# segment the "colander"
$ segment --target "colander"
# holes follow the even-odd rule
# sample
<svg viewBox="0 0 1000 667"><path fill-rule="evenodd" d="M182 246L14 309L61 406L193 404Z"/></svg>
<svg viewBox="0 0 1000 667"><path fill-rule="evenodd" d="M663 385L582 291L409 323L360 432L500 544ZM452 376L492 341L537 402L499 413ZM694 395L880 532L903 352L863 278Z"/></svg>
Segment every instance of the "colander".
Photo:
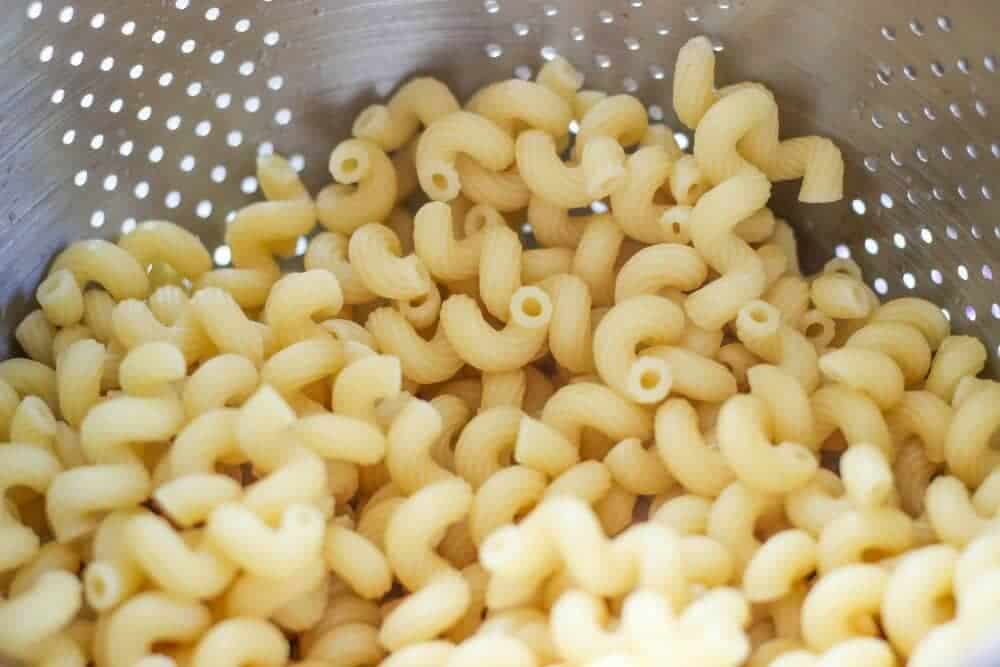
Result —
<svg viewBox="0 0 1000 667"><path fill-rule="evenodd" d="M28 311L35 289L51 257L69 242L82 237L114 237L148 218L171 219L202 236L220 267L230 261L222 233L234 210L256 198L255 157L276 150L288 155L312 188L327 184L326 162L332 145L347 135L357 110L387 97L402 80L417 73L436 75L463 95L496 78L532 77L542 61L562 54L587 74L586 87L636 94L647 104L651 118L672 125L683 147L691 137L672 115L671 70L679 47L694 34L707 34L720 54L718 78L723 82L760 80L777 93L784 136L815 132L833 138L845 152L846 198L835 206L805 206L794 201L795 184L777 187L773 207L796 225L806 268L815 268L834 255L856 259L879 296L922 296L939 304L955 329L987 341L993 375L1000 369L1000 302L993 274L1000 269L1000 129L1000 64L996 51L1000 12L994 0L911 0L900 2L796 0L33 0L3 0L4 28L0 36L0 255L0 359L14 353L11 330Z"/></svg>

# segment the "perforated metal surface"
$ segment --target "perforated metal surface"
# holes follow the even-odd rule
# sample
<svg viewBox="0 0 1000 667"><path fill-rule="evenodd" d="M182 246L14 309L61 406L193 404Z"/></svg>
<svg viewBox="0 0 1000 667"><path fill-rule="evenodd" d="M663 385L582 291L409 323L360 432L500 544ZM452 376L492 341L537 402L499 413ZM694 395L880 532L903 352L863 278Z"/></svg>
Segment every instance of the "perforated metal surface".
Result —
<svg viewBox="0 0 1000 667"><path fill-rule="evenodd" d="M673 2L662 0L546 0L221 1L4 0L5 28L0 38L0 82L7 94L0 104L0 356L6 356L10 326L21 318L49 258L68 241L85 236L113 237L145 218L168 218L199 232L222 265L229 259L221 234L230 212L254 197L254 156L274 149L291 156L311 186L323 185L328 150L346 134L356 110L390 93L402 79L419 72L439 76L465 94L490 79L532 76L541 60L561 53L587 73L587 86L638 95L649 105L650 115L677 126L669 104L672 62L680 45L694 33L712 36L720 53L720 80L760 79L777 92L786 136L812 130L835 138L848 162L846 200L836 206L802 207L791 201L792 187L779 187L775 207L796 224L809 266L836 254L857 259L879 295L922 295L942 305L956 328L988 340L993 370L1000 369L1000 302L992 273L1000 270L1000 115L1000 73L994 38L1000 14L991 0L941 0L916 2L731 0Z"/></svg>

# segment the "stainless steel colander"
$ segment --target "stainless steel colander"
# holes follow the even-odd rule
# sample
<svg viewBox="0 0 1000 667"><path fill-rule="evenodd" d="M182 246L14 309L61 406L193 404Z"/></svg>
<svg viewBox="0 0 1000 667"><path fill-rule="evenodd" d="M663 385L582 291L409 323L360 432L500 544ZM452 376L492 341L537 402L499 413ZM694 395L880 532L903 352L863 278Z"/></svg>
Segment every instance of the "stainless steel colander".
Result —
<svg viewBox="0 0 1000 667"><path fill-rule="evenodd" d="M693 34L708 34L720 53L720 81L760 80L773 89L780 100L784 136L812 131L832 137L842 148L847 162L846 199L837 205L813 207L796 204L792 186L778 186L774 208L796 223L807 266L815 267L835 254L858 260L877 293L886 297L918 295L940 304L956 329L987 340L992 372L1000 369L1000 257L1000 56L997 45L1000 13L995 0L836 0L127 0L3 0L4 27L0 34L0 327L0 359L11 354L10 331L26 312L47 262L67 242L86 236L114 237L146 218L172 219L201 235L221 266L230 261L222 230L235 209L256 198L255 155L277 149L290 157L312 187L327 183L326 158L362 106L386 97L406 76L430 72L465 94L495 78L533 76L542 61L561 53L587 74L587 87L637 94L649 105L650 116L678 128L670 103L672 66L678 49Z"/></svg>

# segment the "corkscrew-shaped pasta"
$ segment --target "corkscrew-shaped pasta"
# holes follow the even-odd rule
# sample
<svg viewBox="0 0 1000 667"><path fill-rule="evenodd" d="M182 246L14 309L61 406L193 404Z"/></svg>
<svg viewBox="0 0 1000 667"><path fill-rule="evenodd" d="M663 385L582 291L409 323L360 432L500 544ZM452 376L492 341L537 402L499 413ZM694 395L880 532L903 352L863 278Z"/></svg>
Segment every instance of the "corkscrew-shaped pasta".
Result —
<svg viewBox="0 0 1000 667"><path fill-rule="evenodd" d="M143 298L149 293L149 281L143 266L127 251L102 239L74 242L57 256L50 269L50 274L66 269L73 275L78 285L83 286L91 282L97 283L116 299Z"/></svg>
<svg viewBox="0 0 1000 667"><path fill-rule="evenodd" d="M316 200L316 212L320 223L329 229L346 234L350 234L366 223L385 221L396 202L398 185L396 171L392 162L382 149L373 143L362 139L350 139L341 143L332 151L329 161L329 169L336 182L321 190Z"/></svg>
<svg viewBox="0 0 1000 667"><path fill-rule="evenodd" d="M398 357L402 366L404 376L421 384L430 384L450 379L465 363L449 340L443 322L439 324L432 338L428 341L418 333L402 314L391 308L380 308L369 316L366 325L383 352Z"/></svg>
<svg viewBox="0 0 1000 667"><path fill-rule="evenodd" d="M704 284L708 271L705 262L697 252L688 246L672 243L664 243L643 248L624 263L618 273L615 283L615 303L620 302L634 296L659 293L665 289L676 289L686 293L692 291Z"/></svg>
<svg viewBox="0 0 1000 667"><path fill-rule="evenodd" d="M538 287L529 286L521 288L514 293L510 301L510 321L504 329L498 331L486 321L481 310L472 298L462 295L455 295L448 298L442 306L440 318L440 325L454 350L463 361L485 372L501 372L515 369L527 364L543 349L552 312L551 301L546 293Z"/></svg>
<svg viewBox="0 0 1000 667"><path fill-rule="evenodd" d="M372 105L362 111L354 121L353 130L354 136L372 141L388 152L397 150L412 139L419 131L421 126L428 126L436 120L459 109L460 105L446 85L435 79L426 77L410 80L394 93L386 105Z"/></svg>
<svg viewBox="0 0 1000 667"><path fill-rule="evenodd" d="M515 158L514 141L501 127L485 117L466 111L456 111L433 122L422 134L417 149L417 169L420 185L430 198L436 201L451 201L458 196L461 186L460 178L455 165L457 156L464 153L492 171L502 171L511 165Z"/></svg>
<svg viewBox="0 0 1000 667"><path fill-rule="evenodd" d="M749 172L745 172L721 183L705 194L693 208L690 226L694 247L700 252L710 266L721 274L719 278L691 294L685 305L685 310L694 323L703 329L716 330L735 317L740 307L764 293L766 279L762 261L747 243L732 233L733 227L765 204L770 193L770 185L762 176Z"/></svg>
<svg viewBox="0 0 1000 667"><path fill-rule="evenodd" d="M815 348L799 331L782 322L780 312L765 301L753 300L741 307L737 314L736 323L737 338L745 345L748 350L765 361L774 364L799 381L807 392L812 392L819 385L819 370Z"/></svg>
<svg viewBox="0 0 1000 667"><path fill-rule="evenodd" d="M672 381L670 370L666 363L657 357L638 355L636 350L639 343L673 344L680 337L684 324L684 315L682 309L667 298L650 295L639 295L626 300L611 308L596 327L593 344L595 366L604 382L630 400L640 403L659 403L669 393Z"/></svg>
<svg viewBox="0 0 1000 667"><path fill-rule="evenodd" d="M134 257L144 267L160 263L164 263L184 277L194 281L212 268L212 260L207 250L198 237L186 230L172 223L163 221L148 221L140 224L132 231L121 238L117 245Z"/></svg>
<svg viewBox="0 0 1000 667"><path fill-rule="evenodd" d="M464 106L467 110L484 116L515 136L521 131L529 128L543 131L558 139L566 135L569 130L569 124L572 119L572 111L569 105L559 94L542 84L518 79L510 79L481 88Z"/></svg>

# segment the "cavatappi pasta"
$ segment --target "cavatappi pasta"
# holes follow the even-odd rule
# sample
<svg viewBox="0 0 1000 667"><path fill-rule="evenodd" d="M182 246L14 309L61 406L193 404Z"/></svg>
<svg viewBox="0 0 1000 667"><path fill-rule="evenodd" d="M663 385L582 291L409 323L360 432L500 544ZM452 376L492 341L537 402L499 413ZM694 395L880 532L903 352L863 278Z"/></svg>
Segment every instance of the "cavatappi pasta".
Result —
<svg viewBox="0 0 1000 667"><path fill-rule="evenodd" d="M37 307L14 332L25 356L0 363L0 659L50 667L483 667L851 667L954 666L1000 615L1000 454L991 443L1000 425L1000 384L980 378L987 354L979 340L953 334L935 305L913 297L879 305L854 262L835 259L813 278L800 273L793 228L767 208L773 182L801 178L801 202L834 202L842 195L843 161L833 142L817 136L780 140L776 98L759 82L718 87L711 41L695 37L679 51L672 98L678 118L695 133L694 152L685 153L634 97L581 89L583 76L561 57L544 64L535 81L501 80L462 101L435 78L416 78L356 117L352 135L331 150L331 185L311 194L285 159L274 155L257 162L264 200L240 210L226 232L234 266L212 270L210 253L195 236L168 221L146 221L118 241L77 241L61 252L36 292ZM316 227L299 271L282 273L277 259Z"/></svg>

